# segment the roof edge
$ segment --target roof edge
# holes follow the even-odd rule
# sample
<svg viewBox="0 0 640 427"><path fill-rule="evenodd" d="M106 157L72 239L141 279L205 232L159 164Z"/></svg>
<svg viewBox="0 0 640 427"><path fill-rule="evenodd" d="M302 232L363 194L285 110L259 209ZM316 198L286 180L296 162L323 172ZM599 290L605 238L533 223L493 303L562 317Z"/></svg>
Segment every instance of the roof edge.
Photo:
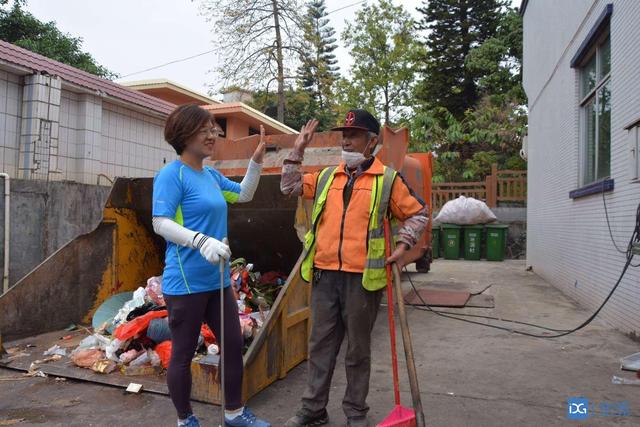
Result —
<svg viewBox="0 0 640 427"><path fill-rule="evenodd" d="M158 88L171 88L184 95L190 96L200 100L199 101L216 104L220 104L221 102L201 93L175 82L165 78L158 79L153 79L123 82L117 83L135 90L145 88L153 89Z"/></svg>
<svg viewBox="0 0 640 427"><path fill-rule="evenodd" d="M128 88L113 81L105 79L72 66L31 51L5 41L0 41L0 62L11 68L17 68L22 74L45 73L58 76L64 81L72 83L74 87L83 87L92 91L108 93L111 97L120 99L133 105L137 105L167 115L175 108L174 104Z"/></svg>
<svg viewBox="0 0 640 427"><path fill-rule="evenodd" d="M271 117L265 114L242 102L235 102L231 103L221 103L213 105L203 106L207 109L213 110L227 108L232 108L236 107L254 118L268 123L274 128L285 133L292 134L298 134L299 132L282 123Z"/></svg>

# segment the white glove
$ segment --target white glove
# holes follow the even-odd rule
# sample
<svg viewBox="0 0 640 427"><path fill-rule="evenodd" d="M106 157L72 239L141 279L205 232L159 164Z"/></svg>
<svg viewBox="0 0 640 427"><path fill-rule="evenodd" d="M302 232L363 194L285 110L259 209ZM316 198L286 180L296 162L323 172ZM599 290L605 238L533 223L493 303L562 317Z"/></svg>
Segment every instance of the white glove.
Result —
<svg viewBox="0 0 640 427"><path fill-rule="evenodd" d="M231 256L231 251L228 245L216 239L200 233L194 240L195 246L206 260L214 265L219 263L221 258L227 261Z"/></svg>

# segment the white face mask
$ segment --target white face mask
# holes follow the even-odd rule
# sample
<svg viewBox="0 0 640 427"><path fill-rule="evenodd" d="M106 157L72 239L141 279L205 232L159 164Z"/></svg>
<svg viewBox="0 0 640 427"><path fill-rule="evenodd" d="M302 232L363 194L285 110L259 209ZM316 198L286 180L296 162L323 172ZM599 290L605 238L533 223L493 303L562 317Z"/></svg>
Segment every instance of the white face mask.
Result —
<svg viewBox="0 0 640 427"><path fill-rule="evenodd" d="M369 157L365 157L363 153L357 152L342 151L342 160L344 161L348 168L352 169L357 167L371 157L377 153L381 147L379 143L373 151L372 155ZM368 148L368 143L364 150L367 151Z"/></svg>
<svg viewBox="0 0 640 427"><path fill-rule="evenodd" d="M351 152L343 150L341 154L342 160L346 163L347 167L352 169L357 167L366 161L365 157L362 153L358 152Z"/></svg>

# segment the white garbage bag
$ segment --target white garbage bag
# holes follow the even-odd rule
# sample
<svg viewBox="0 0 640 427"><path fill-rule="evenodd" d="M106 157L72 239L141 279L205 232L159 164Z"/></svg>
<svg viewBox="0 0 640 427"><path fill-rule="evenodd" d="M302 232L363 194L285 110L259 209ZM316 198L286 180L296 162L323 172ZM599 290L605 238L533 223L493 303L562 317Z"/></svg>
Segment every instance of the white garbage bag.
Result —
<svg viewBox="0 0 640 427"><path fill-rule="evenodd" d="M146 289L139 287L134 293L132 299L125 303L123 307L119 311L114 318L112 322L113 326L116 327L125 322L128 314L136 308L142 306L146 302L145 298L147 295Z"/></svg>
<svg viewBox="0 0 640 427"><path fill-rule="evenodd" d="M464 225L484 224L496 221L496 217L487 205L481 201L470 197L460 196L459 198L447 202L441 209L434 222L442 224L447 223L451 224Z"/></svg>

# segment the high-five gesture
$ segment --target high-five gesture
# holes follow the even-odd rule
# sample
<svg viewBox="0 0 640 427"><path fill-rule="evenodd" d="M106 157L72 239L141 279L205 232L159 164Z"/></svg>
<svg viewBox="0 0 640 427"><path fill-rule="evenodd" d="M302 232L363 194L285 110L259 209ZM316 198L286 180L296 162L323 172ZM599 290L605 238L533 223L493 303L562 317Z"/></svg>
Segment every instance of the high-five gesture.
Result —
<svg viewBox="0 0 640 427"><path fill-rule="evenodd" d="M294 151L299 154L303 154L305 150L311 141L318 125L319 121L315 119L307 121L307 124L302 127L298 136L294 144Z"/></svg>
<svg viewBox="0 0 640 427"><path fill-rule="evenodd" d="M252 159L255 163L262 164L264 157L266 149L265 132L264 126L260 124L260 140L258 145L252 157Z"/></svg>

